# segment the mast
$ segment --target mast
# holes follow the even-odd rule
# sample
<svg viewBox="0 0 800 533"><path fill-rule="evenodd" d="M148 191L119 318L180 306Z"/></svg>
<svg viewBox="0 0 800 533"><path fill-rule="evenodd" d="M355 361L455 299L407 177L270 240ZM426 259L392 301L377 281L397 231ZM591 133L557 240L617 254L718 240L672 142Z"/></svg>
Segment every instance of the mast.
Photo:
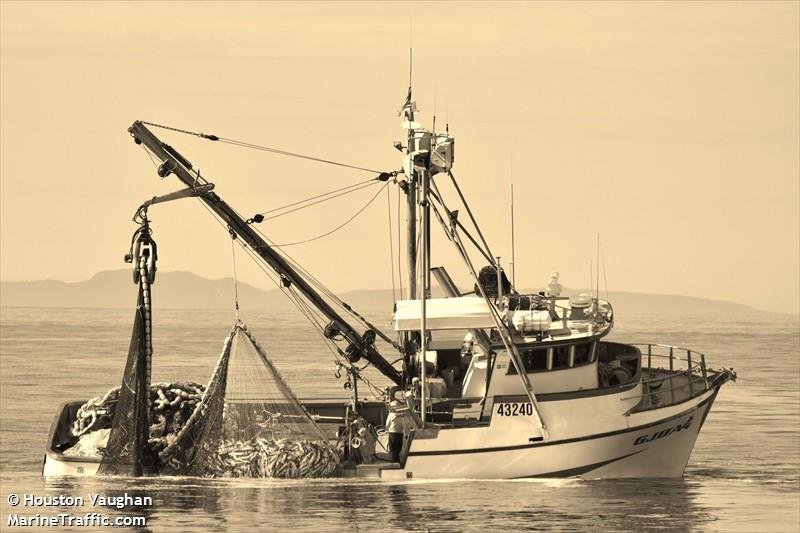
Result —
<svg viewBox="0 0 800 533"><path fill-rule="evenodd" d="M364 338L329 305L286 261L282 256L262 239L240 215L215 193L207 189L201 189L207 182L197 173L193 171L191 163L171 147L161 141L140 121L136 121L128 130L137 144L144 144L150 152L163 162L157 171L162 178L173 172L186 186L196 191L199 198L227 224L229 228L243 239L261 259L279 275L285 286L294 285L312 305L318 309L339 329L346 340L354 349L397 385L402 383L401 375L377 350L372 342L365 342Z"/></svg>
<svg viewBox="0 0 800 533"><path fill-rule="evenodd" d="M429 296L430 264L430 204L428 199L430 180L430 172L426 169L421 171L422 183L422 197L420 202L423 242L423 249L420 275L422 288L420 298L421 311L420 346L422 360L420 382L421 380L420 413L423 428L425 426L427 397L426 391L427 375L427 362L428 340L426 306L427 300Z"/></svg>
<svg viewBox="0 0 800 533"><path fill-rule="evenodd" d="M404 190L407 196L406 235L407 251L406 255L407 265L407 287L406 300L413 300L417 298L417 190L418 182L412 155L416 149L416 134L414 126L414 104L412 97L411 76L409 72L409 85L407 98L401 111L404 115L406 125L408 130L407 139L406 155L403 167L408 180ZM403 337L403 348L407 369L417 350L411 332L404 332Z"/></svg>
<svg viewBox="0 0 800 533"><path fill-rule="evenodd" d="M418 185L417 173L414 168L412 153L416 150L416 144L414 124L414 105L412 99L412 90L409 86L405 115L408 126L407 149L406 164L403 169L407 171L408 184L406 192L407 196L407 283L408 287L407 299L411 300L417 298L417 204L416 193Z"/></svg>

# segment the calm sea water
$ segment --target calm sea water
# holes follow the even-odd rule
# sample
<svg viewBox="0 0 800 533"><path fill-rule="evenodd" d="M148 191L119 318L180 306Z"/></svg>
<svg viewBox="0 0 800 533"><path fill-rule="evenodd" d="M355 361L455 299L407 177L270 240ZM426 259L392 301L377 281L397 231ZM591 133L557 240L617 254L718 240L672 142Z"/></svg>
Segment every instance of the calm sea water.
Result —
<svg viewBox="0 0 800 533"><path fill-rule="evenodd" d="M43 309L2 308L0 320L0 531L35 529L7 527L9 512L34 514L37 509L11 508L6 499L12 493L42 496L136 493L153 497L153 505L143 509L106 510L108 515L145 515L149 531L356 531L499 531L522 530L571 531L634 531L653 528L671 531L797 531L800 527L800 328L797 317L627 316L619 318L612 339L634 342L661 342L686 346L706 353L709 365L735 367L740 381L724 386L697 442L684 478L677 480L594 481L568 480L480 481L473 480L392 482L339 480L308 481L66 478L46 481L40 476L47 430L61 401L94 397L119 384L129 341L133 310ZM334 379L333 357L296 312L276 311L249 312L243 316L300 397L346 397L341 381ZM233 319L231 312L156 310L153 379L207 381ZM76 509L64 507L37 510L44 516ZM368 374L380 386L383 382L378 375Z"/></svg>

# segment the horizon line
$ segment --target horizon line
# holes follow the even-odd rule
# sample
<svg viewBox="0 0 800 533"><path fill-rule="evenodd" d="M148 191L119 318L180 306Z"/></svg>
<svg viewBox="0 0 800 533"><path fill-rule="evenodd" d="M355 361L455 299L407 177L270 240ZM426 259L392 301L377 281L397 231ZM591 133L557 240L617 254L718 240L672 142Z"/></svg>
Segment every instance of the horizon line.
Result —
<svg viewBox="0 0 800 533"><path fill-rule="evenodd" d="M649 296L672 297L691 298L705 301L738 305L751 309L755 312L777 314L791 316L800 316L800 308L797 312L768 310L756 308L749 304L735 301L709 297L674 293L653 293L627 289L616 289L602 292L635 294ZM85 279L74 281L50 278L39 279L9 280L0 278L0 283L23 283L54 282L69 285L90 282L97 276L104 273L112 273L128 271L127 267L108 270L101 270ZM189 270L161 271L162 274L187 274L206 281L218 281L233 280L232 276L217 278L208 278ZM391 287L379 287L377 288L353 288L336 292L343 294L359 291L393 291ZM266 292L279 291L278 287L262 288L252 283L240 280L239 282L258 290ZM568 288L566 290L588 292L588 288ZM1 307L26 307L24 306L3 306L0 302ZM534 290L533 286L521 290Z"/></svg>

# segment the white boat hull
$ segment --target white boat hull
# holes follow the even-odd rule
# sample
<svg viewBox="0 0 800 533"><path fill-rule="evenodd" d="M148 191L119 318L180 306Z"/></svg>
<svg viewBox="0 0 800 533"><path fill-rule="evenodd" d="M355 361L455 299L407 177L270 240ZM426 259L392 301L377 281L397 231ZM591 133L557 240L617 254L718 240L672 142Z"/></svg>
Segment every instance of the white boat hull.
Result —
<svg viewBox="0 0 800 533"><path fill-rule="evenodd" d="M43 468L43 476L47 477L56 476L95 476L100 465L100 462L90 462L83 458L64 457L61 453L57 457L46 453Z"/></svg>
<svg viewBox="0 0 800 533"><path fill-rule="evenodd" d="M713 389L681 405L629 415L629 428L564 439L553 438L547 441L505 446L481 446L468 436L468 429L451 429L455 434L435 439L459 444L455 447L438 449L434 442L428 442L425 451L415 451L416 441L412 442L404 469L400 471L384 470L383 477L397 478L517 478L540 477L626 478L681 477L684 471L702 425L713 404L717 391Z"/></svg>
<svg viewBox="0 0 800 533"><path fill-rule="evenodd" d="M531 418L493 416L493 424L479 428L453 428L439 430L433 438L418 437L411 440L404 468L380 469L380 477L386 479L434 478L439 479L505 479L538 477L549 478L579 477L586 478L649 478L680 477L684 471L701 428L719 389L713 388L700 395L677 405L635 413L608 412L604 421L588 405L605 405L604 409L628 409L627 404L617 395L610 395L602 400L587 398L586 409L571 402L544 402L545 414L565 408L572 410L575 424L552 428L552 435L544 441L527 442L538 428ZM43 465L43 476L95 476L100 465L99 459L69 457L48 448ZM584 415L576 419L576 412ZM607 429L616 424L619 428Z"/></svg>

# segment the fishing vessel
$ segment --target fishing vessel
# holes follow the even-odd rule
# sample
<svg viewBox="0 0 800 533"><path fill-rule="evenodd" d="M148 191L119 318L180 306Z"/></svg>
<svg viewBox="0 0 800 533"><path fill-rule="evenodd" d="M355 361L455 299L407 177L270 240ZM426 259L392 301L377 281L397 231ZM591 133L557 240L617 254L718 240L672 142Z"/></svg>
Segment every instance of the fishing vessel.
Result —
<svg viewBox="0 0 800 533"><path fill-rule="evenodd" d="M517 478L540 477L637 478L682 476L699 433L722 386L737 377L733 370L708 368L704 354L688 348L656 343L637 344L608 341L615 319L612 305L595 293L563 294L555 272L545 290L525 295L506 276L499 257L494 256L453 173L455 140L448 131L427 130L416 119L417 108L410 88L399 114L408 136L394 145L403 155L400 169L377 172L373 180L405 197L406 220L405 239L406 254L403 298L395 302L392 320L394 332L382 331L323 286L320 281L290 258L257 227L264 215L243 216L226 202L183 154L157 137L152 130L165 127L137 120L128 130L135 143L143 146L157 163L159 177L175 176L186 189L144 202L137 219L147 221L147 209L154 204L190 197L199 198L251 257L273 273L286 295L309 319L337 355L353 396L348 402L301 400L307 413L321 424L331 424L345 433L349 459L337 472L343 476L368 476L386 479L437 478ZM383 427L392 398L408 398L403 414L407 422L398 462L382 456L358 462L359 435L346 432L354 419L377 428ZM43 468L43 475L94 475L102 460L64 454L81 400L63 404L52 423ZM431 232L437 224L460 257L473 285L468 291L456 285L445 266L431 264ZM392 383L381 399L359 399L358 384L367 382L361 363L372 365ZM295 154L211 135L167 128L217 142L225 142L291 155ZM433 298L435 279L440 296Z"/></svg>

